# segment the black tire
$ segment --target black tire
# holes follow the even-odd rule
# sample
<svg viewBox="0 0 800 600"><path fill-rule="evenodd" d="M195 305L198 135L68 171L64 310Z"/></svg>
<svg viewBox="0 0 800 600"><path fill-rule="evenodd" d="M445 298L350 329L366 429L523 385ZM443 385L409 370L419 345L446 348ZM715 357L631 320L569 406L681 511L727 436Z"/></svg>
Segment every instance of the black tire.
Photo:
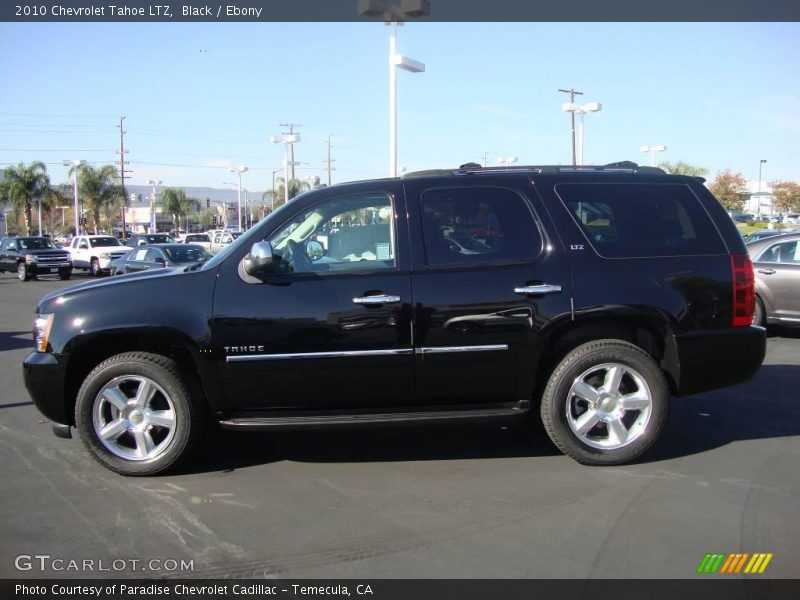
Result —
<svg viewBox="0 0 800 600"><path fill-rule="evenodd" d="M72 273L72 269L63 269L59 270L59 278L62 280L69 280L71 277Z"/></svg>
<svg viewBox="0 0 800 600"><path fill-rule="evenodd" d="M17 266L17 275L20 281L28 281L31 279L31 275L26 263L20 262Z"/></svg>
<svg viewBox="0 0 800 600"><path fill-rule="evenodd" d="M670 392L665 376L653 359L640 348L623 340L606 340L588 342L575 348L564 357L551 374L541 401L541 418L549 437L560 450L580 463L588 465L617 465L629 462L641 455L656 441L666 421ZM634 396L640 396L648 407L638 409L633 406ZM612 372L619 373L615 388L607 379ZM594 405L582 397L595 397ZM581 384L592 386L579 388L580 394L574 390ZM595 385L605 375L602 385ZM630 403L630 408L625 407L626 401ZM587 428L585 432L580 431L583 426Z"/></svg>
<svg viewBox="0 0 800 600"><path fill-rule="evenodd" d="M101 363L86 377L78 393L75 409L76 426L83 443L95 459L108 469L126 476L143 476L159 474L174 468L188 457L196 446L202 434L204 420L198 386L191 378L182 375L176 362L164 356L142 352L130 352L114 356ZM124 418L121 412L111 416L105 426L122 423L117 429L121 431L113 440L101 441L98 429L102 430L104 412L113 411L113 403L108 400L112 395L100 394L105 389L112 388L126 397L125 411L138 409L133 399L138 388L125 387L134 384L137 379L149 382L156 389L147 407L140 410L138 415L130 411ZM171 430L147 421L155 411L170 415L172 423ZM146 435L153 449L148 456L134 456L141 447L136 438L137 433L142 441Z"/></svg>
<svg viewBox="0 0 800 600"><path fill-rule="evenodd" d="M92 258L90 264L90 272L91 276L96 277L100 277L102 274L99 264L99 260L96 258Z"/></svg>
<svg viewBox="0 0 800 600"><path fill-rule="evenodd" d="M752 325L766 327L765 314L763 303L759 296L755 296L755 303L753 321Z"/></svg>

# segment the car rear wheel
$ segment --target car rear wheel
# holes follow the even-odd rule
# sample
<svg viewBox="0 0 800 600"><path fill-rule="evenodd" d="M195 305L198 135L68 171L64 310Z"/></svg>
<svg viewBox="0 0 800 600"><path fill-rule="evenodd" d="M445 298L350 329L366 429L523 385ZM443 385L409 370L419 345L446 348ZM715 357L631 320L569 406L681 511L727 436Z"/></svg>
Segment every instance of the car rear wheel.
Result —
<svg viewBox="0 0 800 600"><path fill-rule="evenodd" d="M24 262L20 262L17 267L17 275L20 281L30 281L31 275L27 266Z"/></svg>
<svg viewBox="0 0 800 600"><path fill-rule="evenodd" d="M763 303L760 297L756 296L755 301L754 313L753 318L753 325L765 327L766 326Z"/></svg>
<svg viewBox="0 0 800 600"><path fill-rule="evenodd" d="M560 450L580 463L590 465L616 465L631 461L647 450L657 439L666 420L669 397L669 388L663 373L651 357L638 347L620 340L599 340L581 345L566 355L552 373L542 398L541 417L548 435Z"/></svg>
<svg viewBox="0 0 800 600"><path fill-rule="evenodd" d="M161 473L175 467L189 455L201 434L201 410L195 385L188 377L181 375L177 364L169 358L160 355L141 352L131 352L114 356L101 363L88 375L79 391L76 406L76 423L83 443L96 460L111 470L124 475L140 476Z"/></svg>

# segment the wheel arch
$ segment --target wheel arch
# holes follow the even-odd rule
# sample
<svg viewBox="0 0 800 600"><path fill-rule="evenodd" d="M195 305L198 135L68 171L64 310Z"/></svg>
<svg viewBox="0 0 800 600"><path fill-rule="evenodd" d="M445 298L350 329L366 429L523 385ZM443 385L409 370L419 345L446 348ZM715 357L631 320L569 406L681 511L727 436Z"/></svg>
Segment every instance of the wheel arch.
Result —
<svg viewBox="0 0 800 600"><path fill-rule="evenodd" d="M537 377L534 398L540 398L551 374L560 361L573 349L587 342L604 339L616 339L628 342L638 347L654 359L664 373L672 393L676 392L680 379L680 373L677 349L672 330L664 320L655 315L637 314L620 314L612 315L576 315L575 320L563 322L551 331L545 346L547 350L539 356L536 368Z"/></svg>
<svg viewBox="0 0 800 600"><path fill-rule="evenodd" d="M70 420L70 424L74 425L74 412L78 391L89 373L99 364L110 357L123 353L139 351L167 356L176 362L183 377L193 380L202 396L198 401L209 407L209 396L213 396L214 382L213 376L216 372L202 356L196 344L180 331L167 328L159 328L154 330L130 329L115 330L86 335L71 341L67 349L69 358L66 364L66 376L64 380L64 393L65 411Z"/></svg>

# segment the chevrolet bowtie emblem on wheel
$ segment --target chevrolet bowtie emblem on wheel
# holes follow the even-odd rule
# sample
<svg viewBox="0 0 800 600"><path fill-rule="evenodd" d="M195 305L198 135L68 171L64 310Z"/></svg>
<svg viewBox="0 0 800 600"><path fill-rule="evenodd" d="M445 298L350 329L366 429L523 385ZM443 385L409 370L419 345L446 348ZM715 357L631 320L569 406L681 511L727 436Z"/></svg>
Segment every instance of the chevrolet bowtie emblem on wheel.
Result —
<svg viewBox="0 0 800 600"><path fill-rule="evenodd" d="M697 569L696 573L711 574L717 573L724 574L762 574L766 569L773 556L773 553L707 553Z"/></svg>

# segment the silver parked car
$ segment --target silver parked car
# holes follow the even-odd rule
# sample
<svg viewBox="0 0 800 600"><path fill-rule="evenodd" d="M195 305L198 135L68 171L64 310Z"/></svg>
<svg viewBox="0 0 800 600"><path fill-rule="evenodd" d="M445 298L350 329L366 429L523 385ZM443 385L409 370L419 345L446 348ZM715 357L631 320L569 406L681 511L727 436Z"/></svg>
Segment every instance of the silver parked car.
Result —
<svg viewBox="0 0 800 600"><path fill-rule="evenodd" d="M756 302L754 324L778 324L788 326L800 326L800 232L770 237L746 245L753 263L755 276Z"/></svg>

